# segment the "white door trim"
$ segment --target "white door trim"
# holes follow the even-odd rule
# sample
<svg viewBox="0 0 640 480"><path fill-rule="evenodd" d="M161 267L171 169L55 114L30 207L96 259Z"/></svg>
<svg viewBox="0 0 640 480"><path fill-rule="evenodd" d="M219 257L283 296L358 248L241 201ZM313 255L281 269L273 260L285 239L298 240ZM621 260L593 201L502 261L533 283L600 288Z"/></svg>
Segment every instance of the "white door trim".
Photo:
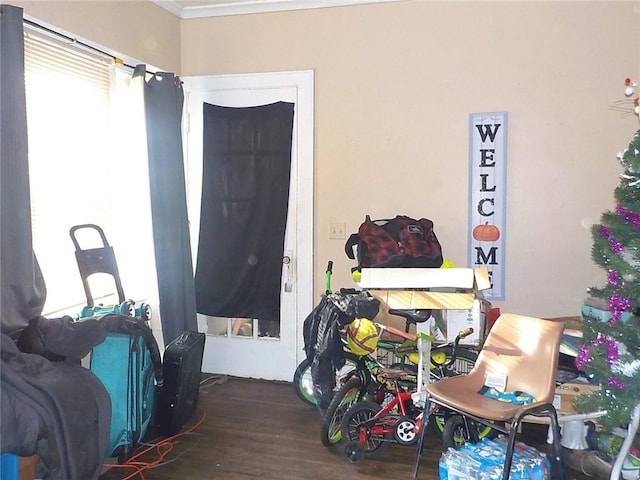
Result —
<svg viewBox="0 0 640 480"><path fill-rule="evenodd" d="M295 338L294 361L286 361L286 365L281 364L275 369L270 360L281 363L283 357L276 355L272 358L251 359L250 363L256 367L250 374L243 373L243 370L222 372L217 371L211 355L211 347L222 339L207 334L207 346L203 362L203 371L278 380L291 380L298 362L304 357L302 328L304 320L313 307L313 262L314 138L314 70L305 71L183 77L187 97L193 92L204 92L215 78L216 91L245 89L248 91L275 88L294 88L296 93L296 122L294 123L297 154L297 174L290 188L295 188L297 201L295 208L297 221L294 258L296 275L294 287L296 291L295 319L281 319L294 322L292 331ZM194 261L197 257L196 250L198 236L202 151L189 151L189 142L185 141L185 159L188 176L187 195L192 204L189 209L191 221L191 233ZM190 115L196 113L187 111L185 117L185 136L189 134ZM206 331L206 326L199 322L199 331ZM199 171L200 178L195 180L192 174ZM243 338L236 339L241 349ZM245 360L253 356L249 352Z"/></svg>

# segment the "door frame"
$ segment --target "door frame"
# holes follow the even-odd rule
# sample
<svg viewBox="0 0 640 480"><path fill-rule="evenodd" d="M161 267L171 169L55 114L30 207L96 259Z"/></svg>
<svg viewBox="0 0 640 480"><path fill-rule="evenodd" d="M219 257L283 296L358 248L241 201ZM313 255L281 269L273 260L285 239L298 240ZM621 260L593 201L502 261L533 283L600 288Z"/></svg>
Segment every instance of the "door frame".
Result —
<svg viewBox="0 0 640 480"><path fill-rule="evenodd" d="M207 335L202 368L204 372L219 373L269 379L291 381L297 365L304 357L302 323L313 307L313 286L314 168L314 70L299 71L183 77L186 99L185 105L189 105L189 95L198 92L210 91L210 84L215 81L215 91L246 89L250 94L252 90L287 88L296 88L296 120L294 124L296 142L293 147L297 154L297 175L292 180L291 187L296 189L297 202L294 209L296 213L295 250L293 261L295 265L295 284L296 294L294 327L290 329L282 329L281 336L294 334L295 362L275 368L269 365L269 359L263 358L259 360L253 373L248 374L240 369L226 372L217 372L211 353L212 348L222 340L219 336ZM188 173L187 196L191 203L197 203L197 208L189 208L191 221L191 235L193 250L193 259L197 258L197 249L200 202L199 196L201 179L194 179ZM186 110L184 132L185 167L187 171L198 170L193 162L202 163L202 158L189 158L190 111ZM198 331L207 332L206 320L203 324L199 314ZM242 338L228 339L238 341L238 347L242 349ZM251 363L257 363L254 358Z"/></svg>

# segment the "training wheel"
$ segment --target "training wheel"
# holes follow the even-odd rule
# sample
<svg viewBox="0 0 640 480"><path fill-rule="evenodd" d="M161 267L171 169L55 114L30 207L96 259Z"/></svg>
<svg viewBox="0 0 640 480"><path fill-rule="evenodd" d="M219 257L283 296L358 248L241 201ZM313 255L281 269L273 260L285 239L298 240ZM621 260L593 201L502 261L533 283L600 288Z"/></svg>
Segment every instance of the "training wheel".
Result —
<svg viewBox="0 0 640 480"><path fill-rule="evenodd" d="M347 444L345 448L345 457L350 463L355 464L362 462L365 452L362 446L358 442L352 441Z"/></svg>

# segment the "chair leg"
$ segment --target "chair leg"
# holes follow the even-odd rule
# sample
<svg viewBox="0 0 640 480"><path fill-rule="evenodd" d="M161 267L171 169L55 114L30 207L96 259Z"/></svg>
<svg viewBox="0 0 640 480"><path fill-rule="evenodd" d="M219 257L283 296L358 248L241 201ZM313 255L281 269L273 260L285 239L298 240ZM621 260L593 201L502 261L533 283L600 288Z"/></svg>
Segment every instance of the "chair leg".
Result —
<svg viewBox="0 0 640 480"><path fill-rule="evenodd" d="M564 471L561 450L559 422L558 422L556 410L551 404L545 409L538 409L538 412L546 413L550 420L551 426L553 433L553 444L555 461L556 473L552 478L559 480L564 480ZM508 480L512 463L514 448L515 450L516 436L521 419L524 415L520 414L512 421L509 433L508 442L503 469L502 480Z"/></svg>
<svg viewBox="0 0 640 480"><path fill-rule="evenodd" d="M419 437L417 445L417 450L416 461L413 470L413 480L417 480L418 473L423 453L424 441L428 425L430 415L431 403L427 397L424 408L423 413L423 417L422 428Z"/></svg>
<svg viewBox="0 0 640 480"><path fill-rule="evenodd" d="M556 478L559 480L564 480L564 469L562 457L562 453L560 435L560 430L559 423L557 417L557 413L553 407L549 411L550 422L553 434L553 442L554 456L556 471L556 475L552 478Z"/></svg>
<svg viewBox="0 0 640 480"><path fill-rule="evenodd" d="M502 480L509 480L509 477L513 458L513 454L515 446L517 430L519 423L519 419L514 419L511 425L508 437L507 450L506 448L505 458L503 466L503 471Z"/></svg>

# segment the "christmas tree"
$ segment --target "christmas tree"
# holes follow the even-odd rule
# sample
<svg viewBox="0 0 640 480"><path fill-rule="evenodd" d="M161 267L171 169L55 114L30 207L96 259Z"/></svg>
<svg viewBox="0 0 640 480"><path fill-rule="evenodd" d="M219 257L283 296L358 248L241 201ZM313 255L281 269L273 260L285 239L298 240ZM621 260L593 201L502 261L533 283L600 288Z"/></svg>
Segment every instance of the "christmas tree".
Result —
<svg viewBox="0 0 640 480"><path fill-rule="evenodd" d="M640 400L640 130L638 130L626 150L617 155L623 169L619 183L614 192L616 204L615 211L607 211L602 214L600 223L592 227L593 246L592 251L593 262L607 270L607 284L601 288L589 288L589 295L607 303L612 317L607 322L585 315L583 330L583 345L576 359L576 366L601 386L599 392L579 396L575 404L579 411L588 412L602 410L608 412L597 421L607 430L617 427L626 427L634 407ZM627 110L635 115L639 114L637 86L627 78L625 91Z"/></svg>

